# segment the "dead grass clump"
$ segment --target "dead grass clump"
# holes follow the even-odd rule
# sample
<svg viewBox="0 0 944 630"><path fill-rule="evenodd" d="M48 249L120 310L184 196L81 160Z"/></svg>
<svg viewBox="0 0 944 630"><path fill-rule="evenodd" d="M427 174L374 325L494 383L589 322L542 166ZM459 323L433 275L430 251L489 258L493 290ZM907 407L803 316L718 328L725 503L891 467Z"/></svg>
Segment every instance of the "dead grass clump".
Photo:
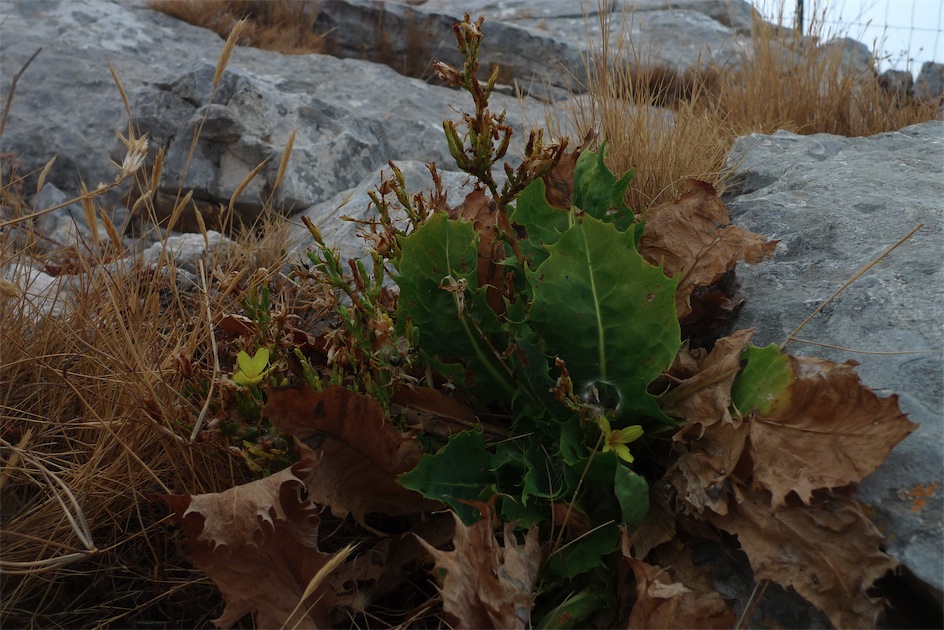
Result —
<svg viewBox="0 0 944 630"><path fill-rule="evenodd" d="M793 32L786 34L779 28L755 16L753 39L754 63L745 63L726 78L717 106L733 124L758 133L771 133L779 128L802 134L825 133L847 136L866 136L890 131L935 118L937 105L905 98L884 88L878 78L877 66L864 71L851 68L844 54L844 42L824 29L825 15L813 24L813 37L803 38ZM834 39L836 44L825 47L816 45Z"/></svg>
<svg viewBox="0 0 944 630"><path fill-rule="evenodd" d="M768 134L780 129L802 134L827 133L849 136L871 135L934 119L938 107L906 98L882 88L874 71L854 72L845 65L839 45L824 53L816 44L831 38L824 31L825 15L814 24L812 37L803 38L794 32L756 18L750 44L754 58L735 67L682 72L649 64L647 52L635 49L628 37L630 17L624 16L619 39L612 47L606 34L601 42L591 41L588 62L588 97L578 99L574 119L581 136L594 129L609 145L608 163L617 173L631 168L636 172L626 202L638 211L680 195L686 178L702 179L722 190L731 173L724 172L724 159L737 137L753 133ZM609 14L601 11L601 19L609 21ZM604 35L610 31L607 23L602 24ZM652 106L668 107L672 112Z"/></svg>
<svg viewBox="0 0 944 630"><path fill-rule="evenodd" d="M203 273L193 275L174 267L172 255L153 269L136 259L116 267L111 256L90 254L80 259L70 275L62 274L61 315L47 315L12 283L0 298L0 347L4 348L0 370L0 426L3 570L1 619L4 626L71 627L113 623L122 626L149 622L201 626L218 613L216 589L184 562L177 549L165 506L154 502L157 493L219 492L253 477L221 431L202 431L191 441L191 432L205 408L207 425L229 420L225 393L209 385L233 371L229 361L243 342L225 339L215 326L226 313L242 313L238 303L263 282L278 296L288 292L277 271L284 263L285 221L272 221L261 237L248 233L235 246L206 257ZM5 234L0 237L0 268L42 262L13 249ZM295 303L276 296L277 308L303 312L313 298L298 291ZM185 619L178 616L182 611L196 616Z"/></svg>
<svg viewBox="0 0 944 630"><path fill-rule="evenodd" d="M151 0L149 6L183 21L212 30L224 37L228 36L237 20L245 18L249 21L238 41L239 45L250 46L290 54L324 53L339 56L338 51L344 48L338 41L340 35L336 29L315 28L318 15L317 2L312 0ZM375 23L362 25L364 29L362 46L354 50L347 50L343 54L386 65L402 75L429 81L437 81L429 42L434 39L429 20L418 13L410 13L404 23L398 23L386 10L382 2L375 7L367 7L376 13ZM505 73L503 80L510 79Z"/></svg>
<svg viewBox="0 0 944 630"><path fill-rule="evenodd" d="M0 334L0 623L3 627L206 626L222 607L217 587L187 563L177 547L177 529L157 494L218 492L253 479L261 469L252 470L248 451L255 434L267 438L265 428L251 424L232 403L233 387L226 385L238 350L253 350L259 340L226 334L219 323L228 315L242 315L244 302L267 286L272 298L271 336L286 343L286 329L299 320L317 320L323 289L312 283L300 284L283 274L290 225L267 204L258 223L236 231L231 247L210 248L211 234L200 227L207 251L194 267L178 268L167 234L146 234L129 246L122 238L127 226L114 226L106 210L95 204L104 191L135 178L142 191L137 210L158 223L152 195L159 187L161 155L145 166L146 137L137 137L129 123L126 157L114 182L69 202L81 202L93 236L63 250L40 233L33 221L51 209L34 210L27 205L27 191L39 191L48 169L19 177L13 156L4 155L0 170ZM166 229L193 206L185 194ZM161 253L155 258L145 258L145 245L156 240ZM232 45L226 42L216 77L217 84ZM108 238L97 236L101 226Z"/></svg>
<svg viewBox="0 0 944 630"><path fill-rule="evenodd" d="M364 46L362 53L362 59L386 65L402 75L432 82L437 76L433 68L433 59L428 42L433 39L428 20L420 19L416 13L405 22L405 34L399 36L395 33L391 34L386 24L384 7L381 2L377 8L378 13L375 39ZM392 42L402 37L406 45L399 51Z"/></svg>
<svg viewBox="0 0 944 630"><path fill-rule="evenodd" d="M210 29L225 38L230 34L236 22L241 19L247 19L247 24L237 44L290 54L308 54L325 52L325 41L323 36L316 34L314 26L318 14L317 3L306 0L151 0L149 7L194 25Z"/></svg>

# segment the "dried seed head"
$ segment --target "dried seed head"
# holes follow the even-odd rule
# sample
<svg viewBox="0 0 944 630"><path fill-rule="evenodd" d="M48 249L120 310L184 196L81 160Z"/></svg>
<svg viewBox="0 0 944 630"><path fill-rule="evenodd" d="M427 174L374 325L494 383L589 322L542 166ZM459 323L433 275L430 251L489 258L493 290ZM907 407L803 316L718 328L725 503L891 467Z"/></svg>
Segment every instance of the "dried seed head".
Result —
<svg viewBox="0 0 944 630"><path fill-rule="evenodd" d="M147 134L136 138L130 131L127 138L119 132L115 131L121 141L127 147L127 153L121 165L112 162L119 170L119 174L116 178L116 181L123 179L132 175L141 168L147 156L148 143Z"/></svg>
<svg viewBox="0 0 944 630"><path fill-rule="evenodd" d="M457 69L447 63L437 60L433 62L433 67L436 71L441 79L449 85L454 87L460 85L461 77Z"/></svg>

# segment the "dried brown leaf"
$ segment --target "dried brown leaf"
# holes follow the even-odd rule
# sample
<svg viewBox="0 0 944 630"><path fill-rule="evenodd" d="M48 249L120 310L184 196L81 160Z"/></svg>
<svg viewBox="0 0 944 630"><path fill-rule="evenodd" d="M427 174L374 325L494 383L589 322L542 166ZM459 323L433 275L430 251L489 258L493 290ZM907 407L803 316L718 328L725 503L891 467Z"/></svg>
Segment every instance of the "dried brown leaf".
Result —
<svg viewBox="0 0 944 630"><path fill-rule="evenodd" d="M691 369L691 362L696 362L696 371L663 397L662 407L667 413L687 420L686 424L672 437L677 443L678 458L666 476L690 510L701 513L706 507L719 514L726 514L734 480L731 479L742 459L749 434L749 425L731 416L731 387L740 368L740 356L754 333L749 330L742 330L718 341L710 353L699 361L697 357L691 357L681 362L678 367Z"/></svg>
<svg viewBox="0 0 944 630"><path fill-rule="evenodd" d="M410 531L394 536L383 538L368 550L359 545L357 557L339 567L331 576L331 582L339 596L368 604L390 593L399 587L416 572L423 569L428 560L428 553L423 541L437 547L443 546L452 541L454 530L454 520L451 512L442 511L431 515L417 523Z"/></svg>
<svg viewBox="0 0 944 630"><path fill-rule="evenodd" d="M379 404L373 398L332 385L320 394L305 387L291 387L272 389L264 411L279 430L293 435L314 448L318 456L315 475L309 490L314 501L329 507L336 516L343 517L350 513L361 526L370 529L364 521L365 514L376 513L397 516L422 513L438 505L399 485L395 479L398 475L415 467L422 455L422 449L415 437L400 434L387 418Z"/></svg>
<svg viewBox="0 0 944 630"><path fill-rule="evenodd" d="M834 494L826 494L811 505L789 506L771 511L769 492L744 492L725 517L707 512L707 516L715 526L737 536L757 579L768 579L785 587L791 587L827 615L836 628L875 627L876 619L882 608L882 601L869 596L866 592L877 579L896 566L896 562L880 550L882 535L862 512L861 507L853 498Z"/></svg>
<svg viewBox="0 0 944 630"><path fill-rule="evenodd" d="M917 427L899 409L896 396L882 398L863 386L854 369L855 362L839 364L811 357L788 357L795 376L789 391L789 404L773 417L756 417L751 422L750 437L754 466L753 478L756 485L771 490L773 507L784 505L788 494L793 491L806 503L810 502L814 490L839 487L858 482L878 468L893 447Z"/></svg>
<svg viewBox="0 0 944 630"><path fill-rule="evenodd" d="M252 337L258 334L258 325L254 321L247 317L241 315L231 314L226 314L219 319L216 323L218 328L230 337Z"/></svg>
<svg viewBox="0 0 944 630"><path fill-rule="evenodd" d="M697 426L708 427L716 423L736 424L729 411L731 404L731 387L739 371L741 354L753 335L753 330L741 330L725 338L718 340L710 353L697 367L698 372L684 380L673 390L662 397L662 409L666 414L687 420L686 425L673 437L676 441L681 440Z"/></svg>
<svg viewBox="0 0 944 630"><path fill-rule="evenodd" d="M632 531L624 541L629 546L624 550L624 554L640 560L645 560L652 549L673 539L676 535L676 520L671 501L672 490L670 484L663 480L655 482L650 488L649 508L641 525Z"/></svg>
<svg viewBox="0 0 944 630"><path fill-rule="evenodd" d="M428 387L404 385L398 388L393 397L393 402L416 410L430 413L442 418L451 420L464 430L478 425L478 418L468 406L436 389Z"/></svg>
<svg viewBox="0 0 944 630"><path fill-rule="evenodd" d="M342 603L326 582L322 584L298 607L299 601L312 579L333 556L318 550L319 510L308 497L306 487L311 483L315 468L310 452L299 463L272 476L218 493L198 495L167 495L162 498L176 513L190 549L189 560L214 581L227 603L223 613L214 623L220 627L230 627L246 614L255 613L258 627L330 628L328 613Z"/></svg>
<svg viewBox="0 0 944 630"><path fill-rule="evenodd" d="M896 397L880 398L861 384L850 362L838 364L818 359L787 357L794 374L782 404L772 417L752 415L739 422L729 416L718 419L719 406L730 401L729 381L724 386L727 391L716 398L678 388L682 393L669 401L679 411L696 419L675 435L680 456L667 475L688 510L723 530L738 536L758 579L769 579L793 589L827 614L837 627L872 626L882 605L865 591L895 563L878 549L883 537L863 514L854 498L829 492L832 488L849 488L877 468L895 445L916 427L898 409ZM711 352L685 384L697 384L702 374L721 373L738 357L748 337L741 334L731 336L714 362Z"/></svg>
<svg viewBox="0 0 944 630"><path fill-rule="evenodd" d="M746 422L739 425L718 423L709 427L689 443L678 445L679 457L666 476L676 489L678 496L684 500L688 507L700 513L707 508L719 514L727 514L733 486L737 482L744 483L744 477L736 477L747 443L750 427Z"/></svg>
<svg viewBox="0 0 944 630"><path fill-rule="evenodd" d="M728 210L711 185L691 178L687 183L687 190L680 198L650 209L646 218L646 228L639 245L641 255L653 265L663 263L666 275L682 274L676 296L676 305L679 318L683 321L692 311L691 296L696 289L713 285L740 260L754 264L773 253L777 241L767 241L761 236L729 224Z"/></svg>
<svg viewBox="0 0 944 630"><path fill-rule="evenodd" d="M583 145L563 154L557 165L542 178L545 184L545 197L550 205L568 210L572 204L574 172L577 161L590 136L588 136Z"/></svg>
<svg viewBox="0 0 944 630"><path fill-rule="evenodd" d="M497 205L486 193L485 189L477 188L468 194L464 201L450 213L453 218L459 218L471 222L479 237L477 265L477 282L479 287L487 287L486 300L492 310L499 313L503 306L503 294L505 286L505 267L499 264L505 257L504 243L500 237L498 222L500 218Z"/></svg>
<svg viewBox="0 0 944 630"><path fill-rule="evenodd" d="M541 552L538 528L534 527L526 533L523 545L518 543L511 524L506 524L504 530L504 546L499 544L493 533L497 520L490 504L476 503L483 513L483 519L468 527L456 517L454 551L441 551L422 541L435 560L437 569L443 569L446 573L441 589L446 617L452 627L479 628L524 628L530 626L530 617L533 604L533 592L541 562Z"/></svg>
<svg viewBox="0 0 944 630"><path fill-rule="evenodd" d="M628 628L731 628L737 618L720 595L714 590L707 570L698 569L692 564L689 551L676 540L658 548L660 562L665 566L656 566L624 555L624 560L633 571L636 581L636 600L629 618Z"/></svg>
<svg viewBox="0 0 944 630"><path fill-rule="evenodd" d="M690 378L699 372L704 361L708 353L706 349L700 347L692 348L689 343L685 341L679 351L673 363L668 372L671 376L681 381Z"/></svg>

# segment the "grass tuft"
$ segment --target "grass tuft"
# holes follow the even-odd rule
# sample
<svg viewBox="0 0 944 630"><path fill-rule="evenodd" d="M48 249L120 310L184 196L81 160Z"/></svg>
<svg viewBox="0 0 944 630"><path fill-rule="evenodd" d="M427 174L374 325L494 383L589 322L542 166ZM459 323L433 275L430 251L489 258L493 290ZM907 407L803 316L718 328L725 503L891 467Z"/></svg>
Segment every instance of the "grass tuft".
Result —
<svg viewBox="0 0 944 630"><path fill-rule="evenodd" d="M234 39L235 44L290 54L302 54L321 53L325 51L325 39L314 31L314 24L317 19L317 4L306 0L152 0L149 4L153 8L191 24L209 29L226 38L230 37L238 20L246 20L246 26Z"/></svg>
<svg viewBox="0 0 944 630"><path fill-rule="evenodd" d="M704 179L723 192L733 173L724 168L724 159L736 138L753 133L768 134L780 129L802 134L827 133L848 136L867 136L934 119L938 110L936 103L924 103L889 92L881 86L874 68L863 73L846 70L839 45L824 52L815 45L832 37L824 30L825 14L813 21L811 36L803 38L791 30L763 21L756 14L749 48L753 50L754 60L735 67L702 66L701 70L680 71L650 63L651 50L636 50L629 36L633 16L624 14L616 41L589 41L587 95L576 98L573 119L581 137L594 130L610 147L607 163L615 172L636 171L626 202L638 212L681 194L686 178ZM603 33L609 33L610 13L600 12Z"/></svg>

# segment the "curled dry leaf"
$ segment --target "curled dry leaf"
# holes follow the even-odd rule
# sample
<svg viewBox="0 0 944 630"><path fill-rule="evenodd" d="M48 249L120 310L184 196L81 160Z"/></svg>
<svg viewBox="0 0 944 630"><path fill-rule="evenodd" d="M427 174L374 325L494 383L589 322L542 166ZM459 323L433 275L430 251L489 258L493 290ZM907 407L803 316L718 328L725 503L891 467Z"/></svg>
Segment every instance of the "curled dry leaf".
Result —
<svg viewBox="0 0 944 630"><path fill-rule="evenodd" d="M646 228L639 245L640 252L647 261L655 265L663 263L666 275L682 274L675 300L679 319L683 321L692 313L691 296L696 289L713 285L717 282L741 260L753 264L772 254L776 246L776 241L766 241L762 236L729 224L728 210L711 185L691 178L687 182L687 190L680 198L650 209L646 218Z"/></svg>
<svg viewBox="0 0 944 630"><path fill-rule="evenodd" d="M422 541L434 559L437 569L443 569L446 573L441 589L446 617L452 627L477 628L529 628L533 597L533 592L541 562L541 552L538 528L534 527L526 533L523 545L518 543L511 524L506 524L504 530L504 546L499 544L493 533L497 519L491 504L473 503L482 511L484 518L467 528L456 516L454 543L454 551L441 551Z"/></svg>
<svg viewBox="0 0 944 630"><path fill-rule="evenodd" d="M696 372L663 397L661 406L667 414L687 419L687 424L675 434L673 439L678 443L679 456L667 476L687 505L701 512L706 507L720 514L727 514L731 485L730 478L741 459L749 432L749 426L731 416L731 387L737 375L741 355L753 333L749 330L742 330L718 341L710 353L698 363Z"/></svg>
<svg viewBox="0 0 944 630"><path fill-rule="evenodd" d="M691 561L690 552L676 540L656 548L655 553L663 566L652 565L626 555L624 543L624 560L634 573L636 585L636 600L629 617L627 628L732 628L736 618L734 613L712 586L708 570L696 568Z"/></svg>
<svg viewBox="0 0 944 630"><path fill-rule="evenodd" d="M343 603L325 582L318 586L299 607L300 599L314 576L333 556L318 549L319 518L318 509L308 497L306 488L315 473L310 451L299 463L269 477L213 494L193 495L168 495L161 498L175 511L190 549L189 560L214 581L227 603L223 613L214 623L220 627L230 627L246 614L255 613L258 627L276 627L319 628L330 627L328 616L330 611Z"/></svg>
<svg viewBox="0 0 944 630"><path fill-rule="evenodd" d="M543 177L545 185L545 197L549 204L558 208L569 209L572 204L574 177L574 173L577 161L584 149L592 138L592 131L584 140L581 146L563 154L556 166Z"/></svg>
<svg viewBox="0 0 944 630"><path fill-rule="evenodd" d="M679 453L677 461L667 473L669 479L675 487L679 497L683 499L688 508L700 513L707 508L719 514L727 514L733 488L738 482L746 483L745 475L741 475L740 479L731 477L743 469L742 460L749 462L751 457L744 455L750 428L747 424L736 425L719 423L709 427L690 443L678 447Z"/></svg>
<svg viewBox="0 0 944 630"><path fill-rule="evenodd" d="M883 604L881 600L868 596L867 591L874 582L898 563L878 549L884 537L863 513L859 504L852 497L830 494L810 505L786 506L776 510L770 510L770 494L764 491L754 492L747 491L731 507L730 513L724 516L706 513L709 520L720 529L736 535L749 560L757 579L768 579L795 590L827 615L836 628L858 628L873 627Z"/></svg>
<svg viewBox="0 0 944 630"><path fill-rule="evenodd" d="M780 371L765 391L763 381L752 382L761 399L774 401L763 412L742 408L743 421L733 418L722 405L731 401L731 381L725 375L750 338L742 332L718 342L711 354L700 363L700 370L667 395L669 407L693 419L675 435L679 458L666 476L689 513L696 513L720 529L737 536L757 576L790 587L826 613L837 627L872 626L882 605L865 591L896 562L879 550L882 537L851 496L841 495L878 467L897 443L916 427L898 409L896 397L881 398L863 386L850 363L838 364L819 359L790 357L773 352ZM724 392L694 387L708 382Z"/></svg>
<svg viewBox="0 0 944 630"><path fill-rule="evenodd" d="M503 294L505 287L505 267L499 263L505 258L504 243L499 235L499 215L497 204L488 196L484 188L477 188L468 194L465 200L450 213L452 218L458 218L471 222L478 236L477 281L479 287L487 286L486 300L492 310L497 313L501 311L503 304Z"/></svg>
<svg viewBox="0 0 944 630"><path fill-rule="evenodd" d="M370 397L332 385L320 394L305 387L276 388L271 391L264 411L279 430L293 435L313 448L317 454L316 471L309 488L313 501L331 508L335 516L344 517L350 513L361 526L372 531L363 518L370 513L400 516L427 511L439 505L399 485L396 480L397 475L413 469L422 457L422 449L415 437L400 434L387 418L377 401Z"/></svg>
<svg viewBox="0 0 944 630"><path fill-rule="evenodd" d="M674 436L677 441L698 426L709 427L719 422L727 424L741 424L733 419L729 410L731 406L731 388L739 370L741 354L753 335L753 330L741 330L716 342L711 352L696 367L696 373L684 380L674 389L662 397L660 405L667 415L687 419L687 424Z"/></svg>
<svg viewBox="0 0 944 630"><path fill-rule="evenodd" d="M790 356L789 360L793 375L787 406L770 417L756 417L751 421L750 438L754 462L754 482L771 491L773 508L784 505L788 494L793 491L806 503L810 502L814 490L839 487L858 482L871 473L886 459L891 449L916 428L899 409L896 396L882 398L864 387L854 370L854 362L839 364L817 358Z"/></svg>

